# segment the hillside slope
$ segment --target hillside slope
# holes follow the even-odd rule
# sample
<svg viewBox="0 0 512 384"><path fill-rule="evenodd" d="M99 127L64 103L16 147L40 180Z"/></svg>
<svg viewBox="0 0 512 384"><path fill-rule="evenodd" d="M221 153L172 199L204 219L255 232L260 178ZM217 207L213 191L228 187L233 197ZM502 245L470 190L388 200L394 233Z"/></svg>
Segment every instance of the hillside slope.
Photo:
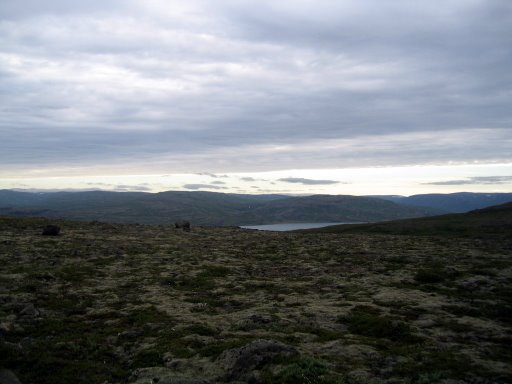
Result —
<svg viewBox="0 0 512 384"><path fill-rule="evenodd" d="M413 206L430 207L453 213L461 213L490 206L502 204L512 201L512 193L481 193L459 192L460 193L440 194L421 194L409 196L374 196L384 199L399 203Z"/></svg>
<svg viewBox="0 0 512 384"><path fill-rule="evenodd" d="M293 197L273 201L257 206L242 216L245 222L251 224L260 224L264 219L266 223L313 222L333 222L337 221L350 222L361 222L391 220L395 219L426 216L440 213L440 211L429 208L412 207L387 201L381 199L346 195L315 195L303 197Z"/></svg>
<svg viewBox="0 0 512 384"><path fill-rule="evenodd" d="M182 192L172 191L157 193L121 193L100 191L88 192L65 192L36 194L8 191L0 191L0 215L17 216L40 216L81 220L94 220L123 223L166 224L185 219L196 225L235 225L266 224L292 222L334 222L339 221L352 222L389 220L440 214L439 210L428 208L407 206L380 199L354 196L341 196L321 195L302 197L294 197L279 195L247 195L206 192Z"/></svg>
<svg viewBox="0 0 512 384"><path fill-rule="evenodd" d="M459 235L468 236L510 236L512 233L512 202L500 205L485 208L466 213L456 214L450 214L438 216L369 224L333 226L303 231L304 232L327 233L377 233L396 234L419 235L443 235L454 236Z"/></svg>

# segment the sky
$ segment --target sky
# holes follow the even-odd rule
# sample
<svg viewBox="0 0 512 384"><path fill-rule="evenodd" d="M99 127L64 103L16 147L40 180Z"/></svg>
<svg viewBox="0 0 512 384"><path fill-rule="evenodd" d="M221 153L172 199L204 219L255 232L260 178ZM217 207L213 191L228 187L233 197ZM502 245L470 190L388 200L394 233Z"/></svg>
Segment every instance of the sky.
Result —
<svg viewBox="0 0 512 384"><path fill-rule="evenodd" d="M98 2L59 0L1 0L0 5L0 188L35 190L77 190L100 189L122 191L205 190L221 192L310 194L315 193L370 195L379 194L449 193L457 191L512 192L512 0L452 0L437 1L384 0L212 0L105 0Z"/></svg>

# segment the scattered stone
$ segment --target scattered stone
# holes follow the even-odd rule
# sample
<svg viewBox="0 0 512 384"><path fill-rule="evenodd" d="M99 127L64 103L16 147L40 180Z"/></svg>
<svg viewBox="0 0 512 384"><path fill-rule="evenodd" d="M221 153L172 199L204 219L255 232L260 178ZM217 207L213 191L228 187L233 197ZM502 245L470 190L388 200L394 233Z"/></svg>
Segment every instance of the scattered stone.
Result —
<svg viewBox="0 0 512 384"><path fill-rule="evenodd" d="M59 235L60 231L60 227L55 225L47 225L43 230L42 235L47 236L55 236Z"/></svg>
<svg viewBox="0 0 512 384"><path fill-rule="evenodd" d="M253 371L270 362L278 356L290 357L298 354L298 351L293 347L271 340L256 340L244 346L228 350L223 352L218 359L221 363L226 371L226 375L225 379L229 381L238 380L245 380L255 376Z"/></svg>
<svg viewBox="0 0 512 384"><path fill-rule="evenodd" d="M0 372L0 384L21 384L21 383L13 372L9 370L5 369L1 369Z"/></svg>
<svg viewBox="0 0 512 384"><path fill-rule="evenodd" d="M175 223L175 228L180 229L181 229L184 231L190 231L190 223L189 221L181 220L176 222Z"/></svg>

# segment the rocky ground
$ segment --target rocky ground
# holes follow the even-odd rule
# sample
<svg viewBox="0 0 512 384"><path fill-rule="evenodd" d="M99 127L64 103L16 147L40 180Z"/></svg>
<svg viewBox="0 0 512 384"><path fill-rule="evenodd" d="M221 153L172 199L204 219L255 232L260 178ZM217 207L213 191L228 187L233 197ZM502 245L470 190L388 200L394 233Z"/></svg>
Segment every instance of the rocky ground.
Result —
<svg viewBox="0 0 512 384"><path fill-rule="evenodd" d="M259 232L234 228L194 228L189 232L166 226L120 225L53 221L63 229L58 237L40 235L47 221L40 219L0 219L0 366L15 374L22 383L250 383L512 383L512 337L512 239L503 238L361 234L323 234Z"/></svg>

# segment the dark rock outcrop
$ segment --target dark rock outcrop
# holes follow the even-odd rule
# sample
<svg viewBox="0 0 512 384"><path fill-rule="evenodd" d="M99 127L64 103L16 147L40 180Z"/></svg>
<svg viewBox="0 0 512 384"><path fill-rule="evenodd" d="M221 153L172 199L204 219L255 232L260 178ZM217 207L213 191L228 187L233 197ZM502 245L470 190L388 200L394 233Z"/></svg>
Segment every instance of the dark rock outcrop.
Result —
<svg viewBox="0 0 512 384"><path fill-rule="evenodd" d="M43 230L42 235L47 236L55 236L59 235L60 231L60 227L56 225L47 225Z"/></svg>

